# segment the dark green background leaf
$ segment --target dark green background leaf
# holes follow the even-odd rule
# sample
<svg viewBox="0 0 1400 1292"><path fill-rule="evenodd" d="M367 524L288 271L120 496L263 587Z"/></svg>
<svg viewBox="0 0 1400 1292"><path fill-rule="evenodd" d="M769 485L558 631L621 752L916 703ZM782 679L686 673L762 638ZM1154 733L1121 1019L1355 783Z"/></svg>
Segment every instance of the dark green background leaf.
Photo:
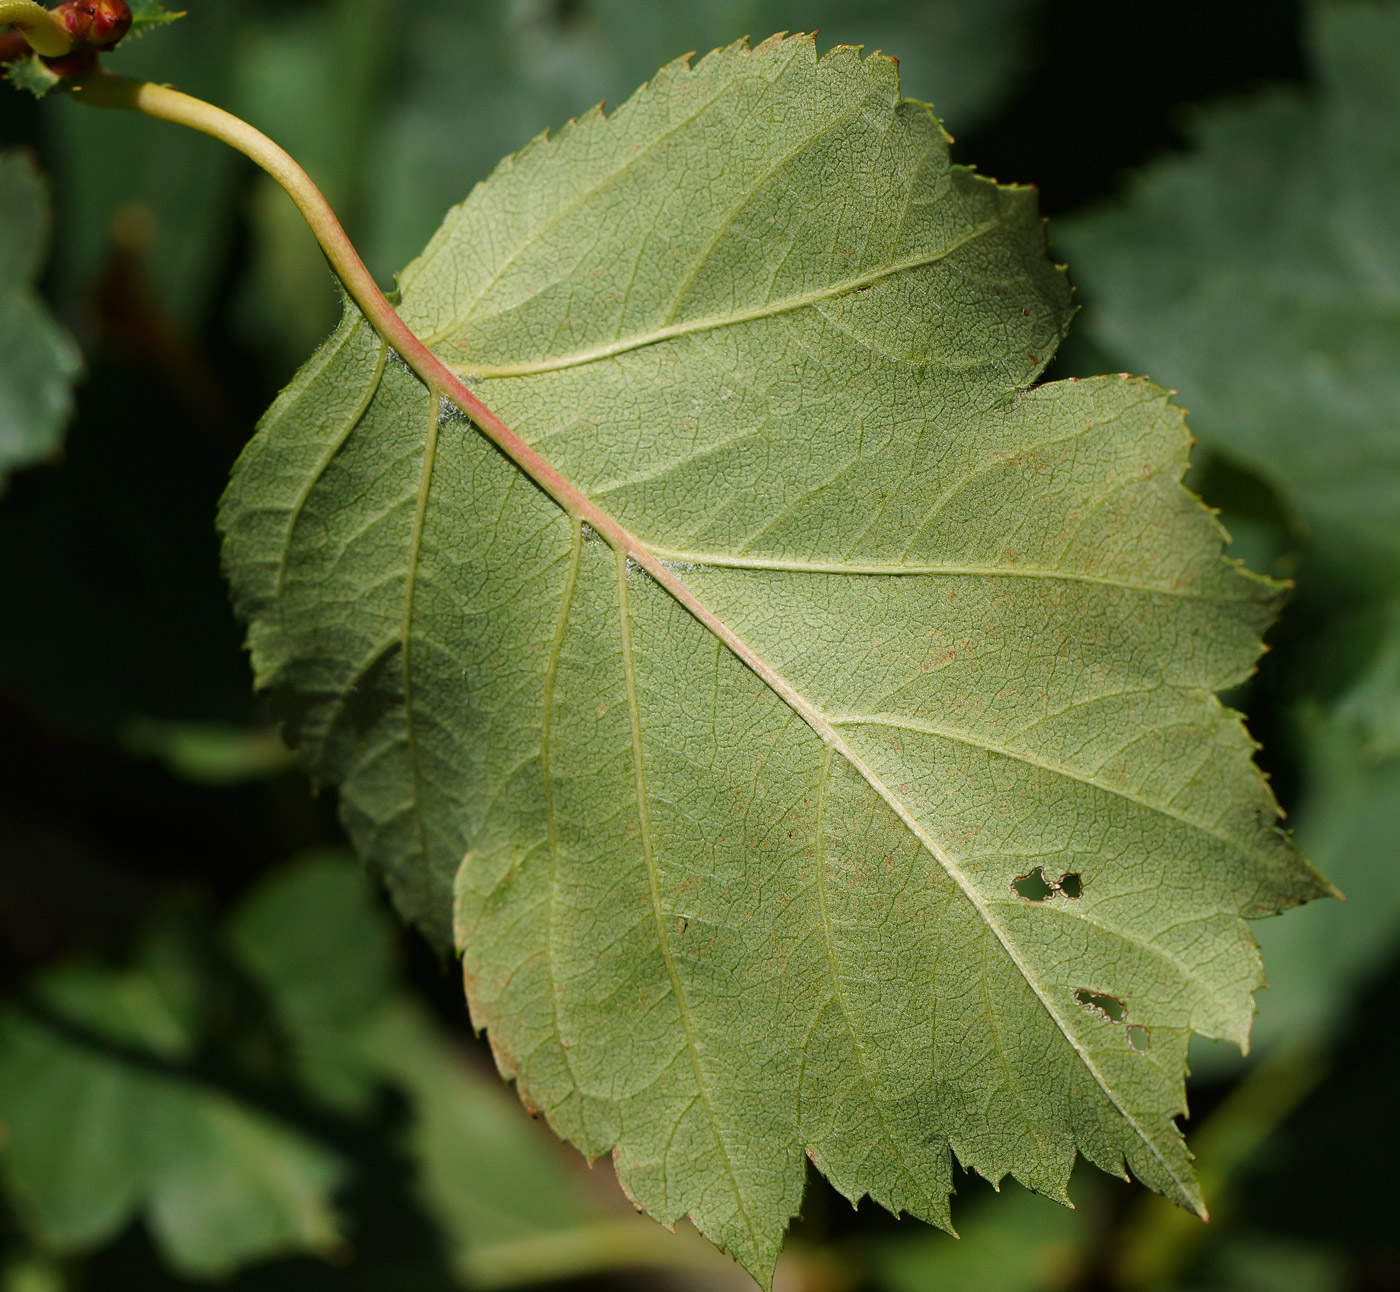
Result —
<svg viewBox="0 0 1400 1292"><path fill-rule="evenodd" d="M50 238L50 213L47 186L31 160L22 153L0 153L0 492L13 470L56 455L72 410L72 385L81 370L81 359L74 341L56 322L36 294L35 285L47 254Z"/></svg>

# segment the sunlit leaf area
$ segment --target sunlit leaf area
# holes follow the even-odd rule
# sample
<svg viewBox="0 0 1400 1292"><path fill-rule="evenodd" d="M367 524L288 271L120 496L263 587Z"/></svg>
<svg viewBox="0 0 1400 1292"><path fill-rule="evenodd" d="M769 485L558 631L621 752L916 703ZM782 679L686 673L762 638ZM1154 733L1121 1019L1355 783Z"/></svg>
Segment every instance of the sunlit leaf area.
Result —
<svg viewBox="0 0 1400 1292"><path fill-rule="evenodd" d="M1400 1247L1388 1192L1400 1057L1387 1010L1400 976L1400 0L1171 0L189 0L182 18L148 2L105 67L205 97L267 132L306 168L415 335L577 491L567 507L524 457L487 439L378 336L282 190L243 156L188 129L77 103L37 56L11 60L0 118L0 1291L602 1289L822 1292L1348 1292L1400 1290Z"/></svg>

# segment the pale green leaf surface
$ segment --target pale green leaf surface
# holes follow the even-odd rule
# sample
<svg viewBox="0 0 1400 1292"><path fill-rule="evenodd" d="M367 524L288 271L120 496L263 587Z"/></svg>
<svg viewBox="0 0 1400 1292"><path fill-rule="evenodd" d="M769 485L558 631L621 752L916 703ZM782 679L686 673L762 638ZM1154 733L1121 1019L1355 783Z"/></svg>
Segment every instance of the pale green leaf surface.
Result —
<svg viewBox="0 0 1400 1292"><path fill-rule="evenodd" d="M458 209L403 279L403 316L508 422L675 574L704 606L699 617L562 511L392 356L354 310L275 406L240 463L222 511L227 563L263 684L315 775L341 784L343 818L405 912L443 941L453 909L472 1011L525 1100L590 1156L611 1151L628 1193L665 1222L686 1216L764 1278L802 1193L805 1151L843 1192L947 1225L953 1153L966 1167L1062 1198L1076 1154L1199 1206L1180 1132L1184 1048L1192 1030L1245 1043L1261 969L1243 917L1270 914L1326 891L1281 835L1245 730L1211 693L1248 675L1278 593L1220 558L1220 530L1180 485L1189 437L1160 390L1106 378L1027 389L1053 353L1071 312L1065 279L1048 261L1033 196L949 167L946 136L925 106L899 99L894 63L792 39L669 66L610 119L594 113L509 160ZM1079 882L1033 902L1012 887L1035 869ZM715 637L721 623L750 656L748 668Z"/></svg>
<svg viewBox="0 0 1400 1292"><path fill-rule="evenodd" d="M56 454L73 407L72 386L82 367L76 343L51 315L34 288L48 250L50 217L48 191L43 178L26 154L15 152L0 154L0 491L13 471Z"/></svg>
<svg viewBox="0 0 1400 1292"><path fill-rule="evenodd" d="M340 1242L329 1196L342 1179L343 1166L320 1147L210 1088L133 1064L12 1011L0 1020L0 1119L7 1132L0 1158L0 1173L27 1224L42 1243L58 1252L81 1253L111 1240L140 1211L167 1261L178 1273L198 1277L222 1277L248 1261L294 1252L324 1251ZM43 1002L62 1016L112 1041L142 1048L161 1058L180 1058L192 1044L173 1001L150 974L66 969L50 975L36 988Z"/></svg>
<svg viewBox="0 0 1400 1292"><path fill-rule="evenodd" d="M1193 153L1158 164L1140 178L1121 207L1068 222L1055 232L1089 298L1087 325L1098 344L1153 377L1178 387L1201 439L1236 456L1271 482L1323 538L1381 558L1392 579L1400 567L1400 222L1400 4L1313 4L1310 43L1321 85L1315 95L1283 90L1201 114Z"/></svg>

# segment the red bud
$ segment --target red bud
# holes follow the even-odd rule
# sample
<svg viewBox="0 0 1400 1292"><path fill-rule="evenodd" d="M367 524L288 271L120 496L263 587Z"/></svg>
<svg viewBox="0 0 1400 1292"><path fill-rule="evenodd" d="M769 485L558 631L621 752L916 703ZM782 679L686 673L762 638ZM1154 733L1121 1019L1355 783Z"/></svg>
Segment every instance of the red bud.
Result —
<svg viewBox="0 0 1400 1292"><path fill-rule="evenodd" d="M98 53L114 48L126 34L133 19L127 0L65 0L52 11L62 22L74 42L74 47L68 55L43 60L50 69L61 77L75 79L88 74L96 65Z"/></svg>
<svg viewBox="0 0 1400 1292"><path fill-rule="evenodd" d="M103 50L111 49L125 36L131 25L132 15L127 0L98 0L92 6L93 12L90 42L94 47Z"/></svg>
<svg viewBox="0 0 1400 1292"><path fill-rule="evenodd" d="M52 11L60 18L75 43L75 50L85 49L106 50L113 48L126 34L133 18L127 0L65 0Z"/></svg>
<svg viewBox="0 0 1400 1292"><path fill-rule="evenodd" d="M66 0L52 12L61 19L76 47L85 46L91 30L92 18L92 5L89 0Z"/></svg>

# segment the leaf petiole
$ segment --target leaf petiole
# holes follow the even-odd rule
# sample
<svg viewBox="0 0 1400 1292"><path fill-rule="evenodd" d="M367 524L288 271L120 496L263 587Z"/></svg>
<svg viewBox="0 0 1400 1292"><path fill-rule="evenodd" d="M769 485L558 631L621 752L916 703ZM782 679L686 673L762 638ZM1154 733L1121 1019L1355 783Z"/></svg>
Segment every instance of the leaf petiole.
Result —
<svg viewBox="0 0 1400 1292"><path fill-rule="evenodd" d="M58 14L31 0L0 0L0 24L8 24L14 27L36 53L46 57L61 57L70 53L74 47L74 39Z"/></svg>

